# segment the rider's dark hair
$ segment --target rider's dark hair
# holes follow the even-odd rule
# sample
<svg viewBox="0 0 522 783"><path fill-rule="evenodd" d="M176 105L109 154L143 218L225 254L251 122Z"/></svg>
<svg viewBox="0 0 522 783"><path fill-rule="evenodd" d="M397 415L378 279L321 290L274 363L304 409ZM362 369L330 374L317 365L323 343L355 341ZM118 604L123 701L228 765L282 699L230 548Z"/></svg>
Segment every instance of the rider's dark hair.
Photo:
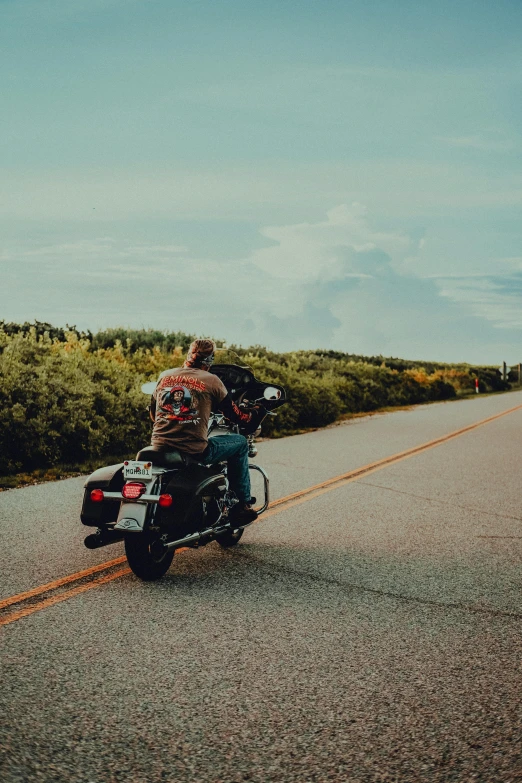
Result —
<svg viewBox="0 0 522 783"><path fill-rule="evenodd" d="M184 366L197 368L203 365L211 365L214 357L215 345L213 341L209 339L196 339L191 344L188 351L187 358Z"/></svg>

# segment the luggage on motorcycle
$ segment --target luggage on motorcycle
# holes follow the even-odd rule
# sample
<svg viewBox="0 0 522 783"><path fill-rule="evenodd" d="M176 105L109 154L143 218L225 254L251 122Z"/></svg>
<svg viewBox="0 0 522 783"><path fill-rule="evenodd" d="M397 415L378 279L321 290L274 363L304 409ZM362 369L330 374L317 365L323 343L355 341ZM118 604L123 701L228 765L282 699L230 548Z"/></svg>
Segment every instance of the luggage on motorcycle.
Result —
<svg viewBox="0 0 522 783"><path fill-rule="evenodd" d="M93 472L88 478L84 485L84 494L81 515L81 520L84 525L97 527L116 522L120 504L116 502L93 502L90 498L90 494L93 489L101 489L108 492L121 492L124 483L123 474L123 463L103 467Z"/></svg>
<svg viewBox="0 0 522 783"><path fill-rule="evenodd" d="M155 522L161 527L175 533L176 538L180 538L212 523L212 517L205 519L203 503L208 504L214 502L216 520L218 515L217 503L215 499L222 496L226 490L226 482L219 465L205 467L198 465L193 465L172 474L167 483L162 486L162 493L170 494L173 499L172 506L165 508L159 507ZM212 509L206 509L208 514Z"/></svg>

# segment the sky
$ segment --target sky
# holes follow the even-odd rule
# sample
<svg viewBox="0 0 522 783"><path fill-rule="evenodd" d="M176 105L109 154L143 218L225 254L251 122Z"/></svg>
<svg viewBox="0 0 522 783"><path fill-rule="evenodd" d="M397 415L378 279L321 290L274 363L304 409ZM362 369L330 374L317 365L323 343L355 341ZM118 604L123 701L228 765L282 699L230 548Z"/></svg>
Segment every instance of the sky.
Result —
<svg viewBox="0 0 522 783"><path fill-rule="evenodd" d="M478 363L522 362L522 5L519 0L385 1L349 0L191 0L0 0L0 321L36 320L94 330L115 326L180 330L244 345L263 344L274 350L325 348L361 354Z"/></svg>

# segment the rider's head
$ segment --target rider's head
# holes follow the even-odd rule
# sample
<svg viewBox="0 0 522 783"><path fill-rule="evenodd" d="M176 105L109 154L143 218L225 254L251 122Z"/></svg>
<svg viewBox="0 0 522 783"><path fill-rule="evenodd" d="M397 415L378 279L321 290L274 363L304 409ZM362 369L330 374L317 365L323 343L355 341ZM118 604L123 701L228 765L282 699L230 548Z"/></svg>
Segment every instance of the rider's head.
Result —
<svg viewBox="0 0 522 783"><path fill-rule="evenodd" d="M214 360L215 346L214 341L207 339L196 339L190 345L184 366L207 370L211 367Z"/></svg>

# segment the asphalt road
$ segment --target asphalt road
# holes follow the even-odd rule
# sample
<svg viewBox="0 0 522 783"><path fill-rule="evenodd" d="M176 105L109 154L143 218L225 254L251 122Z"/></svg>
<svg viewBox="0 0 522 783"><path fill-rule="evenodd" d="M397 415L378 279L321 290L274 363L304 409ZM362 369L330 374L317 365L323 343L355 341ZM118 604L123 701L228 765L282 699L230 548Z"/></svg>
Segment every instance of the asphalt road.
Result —
<svg viewBox="0 0 522 783"><path fill-rule="evenodd" d="M275 514L248 529L238 549L223 552L217 544L176 555L170 572L160 583L143 584L130 574L17 621L2 628L0 711L2 715L0 780L93 783L175 781L179 783L395 781L508 783L522 780L521 627L522 499L519 480L522 409L447 442ZM429 406L361 419L323 431L260 444L258 462L269 470L276 498L433 439L522 403L522 392L518 393ZM120 544L91 553L81 545L85 530L78 522L82 479L0 493L0 561L2 598L120 555Z"/></svg>

